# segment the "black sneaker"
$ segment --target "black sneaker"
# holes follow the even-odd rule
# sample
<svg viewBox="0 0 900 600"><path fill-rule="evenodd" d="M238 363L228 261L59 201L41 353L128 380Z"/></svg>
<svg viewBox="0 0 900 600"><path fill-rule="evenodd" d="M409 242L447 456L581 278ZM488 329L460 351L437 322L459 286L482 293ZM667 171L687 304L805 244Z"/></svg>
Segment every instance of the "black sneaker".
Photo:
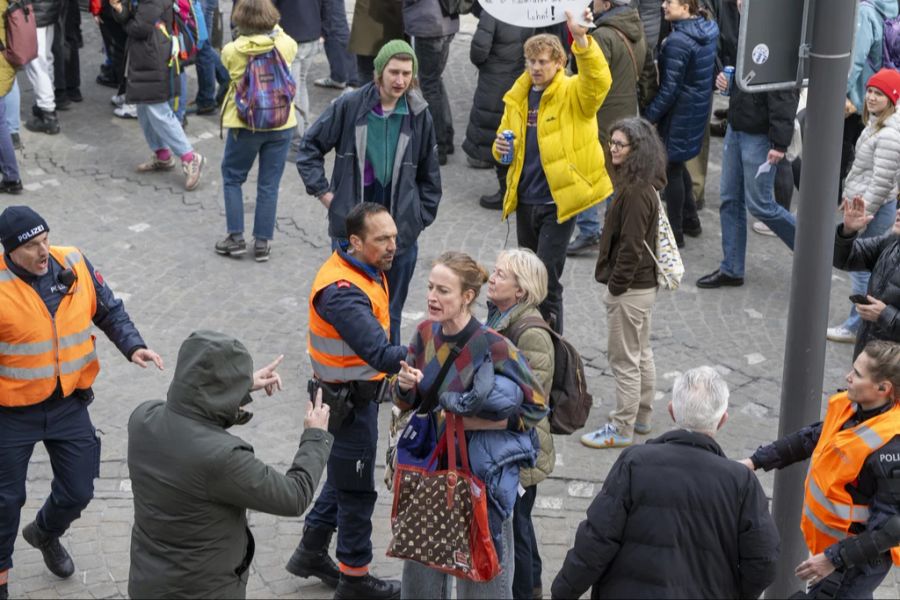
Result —
<svg viewBox="0 0 900 600"><path fill-rule="evenodd" d="M585 237L579 236L568 245L566 251L566 256L577 256L590 251L595 251L599 249L600 235L592 235Z"/></svg>
<svg viewBox="0 0 900 600"><path fill-rule="evenodd" d="M335 588L339 585L340 571L337 565L327 552L327 548L320 551L307 550L301 542L295 550L285 567L288 572L296 576L304 578L316 577L331 588Z"/></svg>
<svg viewBox="0 0 900 600"><path fill-rule="evenodd" d="M102 73L96 77L96 83L102 86L113 88L119 88L119 82L115 78L110 75Z"/></svg>
<svg viewBox="0 0 900 600"><path fill-rule="evenodd" d="M66 90L66 95L71 102L81 103L84 99L82 93L80 92L80 88L70 88Z"/></svg>
<svg viewBox="0 0 900 600"><path fill-rule="evenodd" d="M34 116L25 123L26 129L34 132L54 135L60 133L60 127L55 110L52 112L47 112L40 109L33 110Z"/></svg>
<svg viewBox="0 0 900 600"><path fill-rule="evenodd" d="M254 247L254 258L256 262L265 262L269 260L270 254L270 246L268 240L255 240Z"/></svg>
<svg viewBox="0 0 900 600"><path fill-rule="evenodd" d="M229 234L225 239L215 244L215 250L218 254L228 256L240 256L246 253L247 249L245 240L241 237L237 237L233 234Z"/></svg>
<svg viewBox="0 0 900 600"><path fill-rule="evenodd" d="M499 191L494 194L490 195L481 196L479 200L479 205L485 209L494 210L502 210L504 195L502 191Z"/></svg>
<svg viewBox="0 0 900 600"><path fill-rule="evenodd" d="M365 599L388 600L399 599L401 591L400 581L379 579L369 574L359 577L353 577L341 574L334 596L334 600L360 600Z"/></svg>
<svg viewBox="0 0 900 600"><path fill-rule="evenodd" d="M15 195L22 193L23 187L21 180L2 180L0 183L0 193L17 194Z"/></svg>
<svg viewBox="0 0 900 600"><path fill-rule="evenodd" d="M75 569L74 564L69 554L61 544L58 537L53 537L39 528L36 522L32 522L23 529L22 534L27 543L41 551L45 565L55 575L61 578L68 578L73 574Z"/></svg>
<svg viewBox="0 0 900 600"><path fill-rule="evenodd" d="M71 106L72 102L64 91L59 91L55 93L55 106L56 110L68 110Z"/></svg>

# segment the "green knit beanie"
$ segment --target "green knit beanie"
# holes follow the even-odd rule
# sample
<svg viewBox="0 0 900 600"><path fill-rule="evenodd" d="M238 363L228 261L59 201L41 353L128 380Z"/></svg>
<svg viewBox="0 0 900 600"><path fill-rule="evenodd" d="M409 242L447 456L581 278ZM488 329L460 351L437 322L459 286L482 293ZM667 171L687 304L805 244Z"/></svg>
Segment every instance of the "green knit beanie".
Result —
<svg viewBox="0 0 900 600"><path fill-rule="evenodd" d="M374 67L376 76L381 76L383 70L392 57L399 54L407 54L412 56L413 66L413 77L417 77L418 65L418 60L412 47L405 41L401 39L395 39L386 43L379 51L374 60Z"/></svg>

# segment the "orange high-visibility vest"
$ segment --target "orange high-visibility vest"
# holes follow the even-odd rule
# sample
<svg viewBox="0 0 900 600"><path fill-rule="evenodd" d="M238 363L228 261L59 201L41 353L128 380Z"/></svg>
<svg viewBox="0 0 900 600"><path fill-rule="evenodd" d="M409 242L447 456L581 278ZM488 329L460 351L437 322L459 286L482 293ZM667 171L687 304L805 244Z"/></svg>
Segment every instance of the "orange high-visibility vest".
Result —
<svg viewBox="0 0 900 600"><path fill-rule="evenodd" d="M99 370L99 363L95 350L94 337L91 333L92 319L96 311L96 296L90 272L80 252L75 247L50 247L50 255L61 264L73 269L78 279L60 303L55 316L51 317L43 300L32 287L9 270L4 259L0 256L0 358L0 406L8 407L33 405L46 400L54 391L59 380L64 398L77 389L87 389L92 385Z"/></svg>
<svg viewBox="0 0 900 600"><path fill-rule="evenodd" d="M849 529L853 523L865 524L869 517L869 506L854 504L845 486L856 481L867 457L890 441L894 436L900 434L900 405L895 403L891 409L856 426L841 430L842 425L855 414L854 403L848 399L847 392L831 396L820 438L813 453L806 481L806 491L801 522L801 528L809 550L814 554L819 554L829 546L851 535ZM900 565L900 546L891 549L893 564Z"/></svg>
<svg viewBox="0 0 900 600"><path fill-rule="evenodd" d="M345 261L338 252L334 252L320 269L315 278L309 298L309 319L308 350L314 374L324 382L340 382L364 380L381 380L386 376L369 365L346 344L332 325L323 319L314 308L314 301L318 293L330 285L343 280L357 287L365 293L369 299L375 317L388 336L390 327L389 298L386 279L382 276L382 282L375 281Z"/></svg>

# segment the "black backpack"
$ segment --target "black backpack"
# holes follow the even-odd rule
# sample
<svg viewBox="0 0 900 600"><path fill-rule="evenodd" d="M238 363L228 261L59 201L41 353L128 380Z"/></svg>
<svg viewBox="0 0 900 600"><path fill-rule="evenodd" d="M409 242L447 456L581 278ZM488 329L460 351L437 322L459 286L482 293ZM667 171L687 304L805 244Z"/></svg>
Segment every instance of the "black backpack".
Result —
<svg viewBox="0 0 900 600"><path fill-rule="evenodd" d="M472 12L474 0L439 0L439 4L444 15L450 17L456 16L462 14L468 14Z"/></svg>
<svg viewBox="0 0 900 600"><path fill-rule="evenodd" d="M549 418L551 432L555 434L570 434L584 426L587 420L593 401L592 395L587 391L584 366L581 357L572 344L553 330L541 317L527 317L520 320L506 332L506 337L516 346L523 331L533 327L541 328L549 333L554 345L554 369L552 387L547 394L551 412Z"/></svg>

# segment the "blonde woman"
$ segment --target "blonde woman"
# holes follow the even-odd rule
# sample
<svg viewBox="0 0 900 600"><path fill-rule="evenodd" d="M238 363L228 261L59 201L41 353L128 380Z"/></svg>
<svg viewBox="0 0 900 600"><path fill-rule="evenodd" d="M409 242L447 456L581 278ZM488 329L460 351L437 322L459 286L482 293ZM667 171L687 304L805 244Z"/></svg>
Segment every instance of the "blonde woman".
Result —
<svg viewBox="0 0 900 600"><path fill-rule="evenodd" d="M863 119L866 126L857 141L854 161L844 183L843 193L845 200L860 197L864 200L867 214L872 218L858 238L879 237L890 228L894 220L896 208L897 185L896 180L900 163L900 115L896 111L895 105L900 97L900 73L892 69L882 69L868 80L863 109ZM837 342L854 343L861 324L861 319L853 303L848 317L843 323L827 329L827 339ZM870 272L850 271L851 293L855 295L866 295Z"/></svg>
<svg viewBox="0 0 900 600"><path fill-rule="evenodd" d="M533 324L538 320L544 321L537 307L546 298L548 274L543 262L531 250L518 248L502 251L497 257L494 268L488 280L487 296L489 310L486 325L511 340L528 362L545 395L550 394L555 366L555 355L553 341L547 330ZM555 450L548 417L537 422L535 429L539 445L535 467L520 469L519 477L524 493L517 497L513 517L513 530L515 550L515 565L512 590L514 598L541 597L543 591L541 582L542 564L531 516L536 496L537 485L551 473L555 464Z"/></svg>

